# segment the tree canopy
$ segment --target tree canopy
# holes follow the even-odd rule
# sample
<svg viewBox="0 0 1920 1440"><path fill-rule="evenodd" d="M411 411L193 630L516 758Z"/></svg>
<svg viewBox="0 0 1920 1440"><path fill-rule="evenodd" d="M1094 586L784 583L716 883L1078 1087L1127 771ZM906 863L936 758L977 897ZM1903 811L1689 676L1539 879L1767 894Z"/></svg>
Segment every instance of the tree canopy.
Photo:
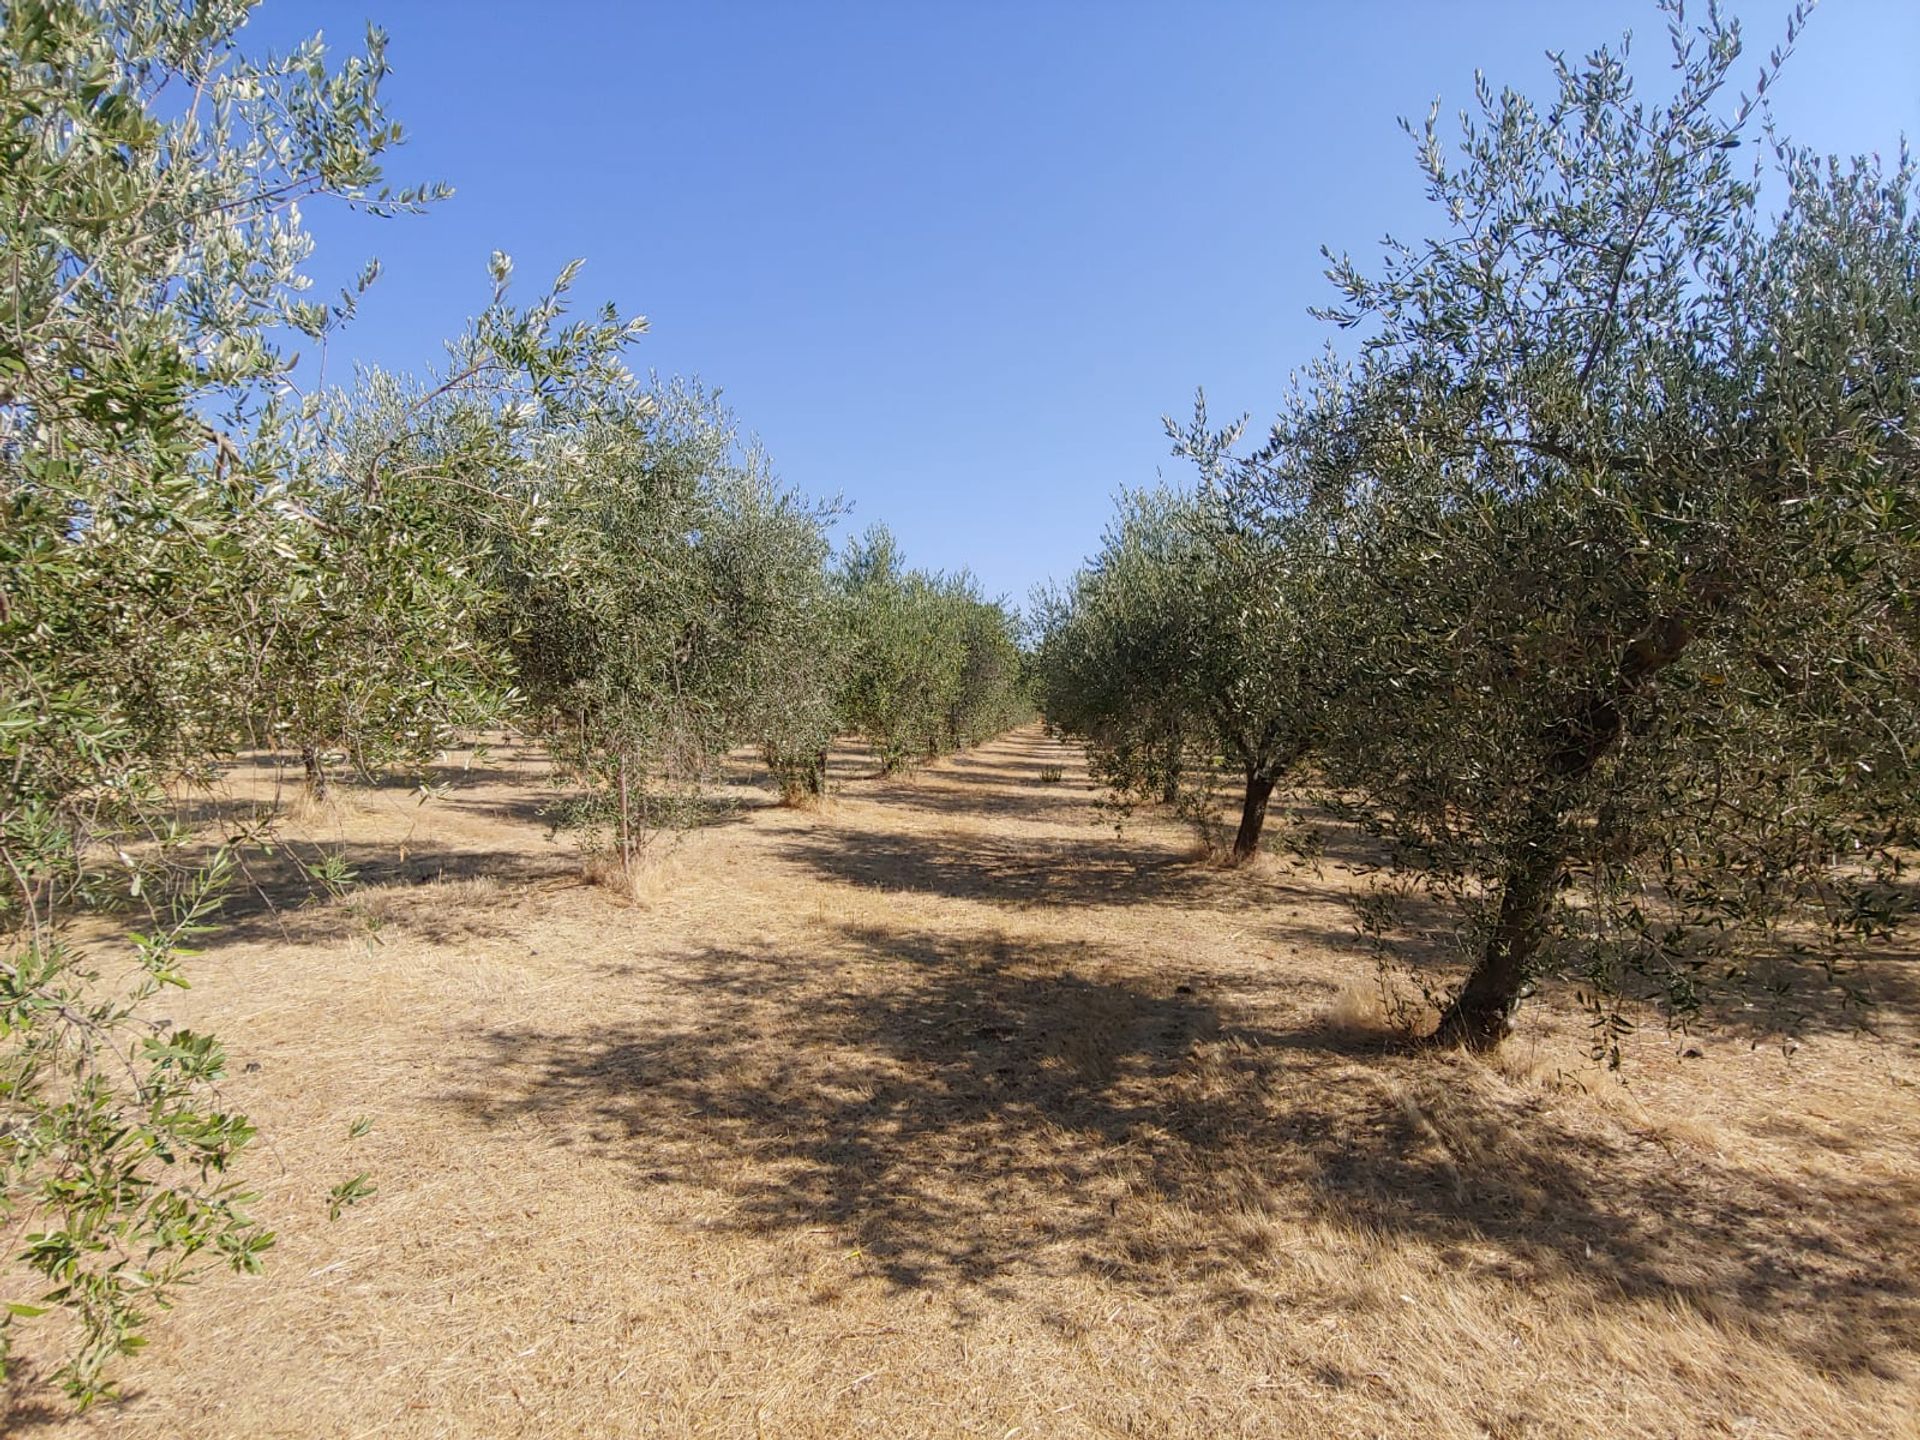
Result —
<svg viewBox="0 0 1920 1440"><path fill-rule="evenodd" d="M1595 1006L1596 1050L1609 1054L1622 985L1649 985L1683 1021L1713 978L1780 978L1799 960L1830 979L1903 908L1890 882L1911 835L1914 742L1915 373L1920 373L1920 240L1911 163L1817 157L1771 132L1761 102L1802 23L1797 13L1751 97L1731 94L1739 28L1714 12L1697 28L1667 6L1676 83L1668 99L1642 99L1622 51L1554 61L1554 94L1545 104L1483 82L1457 145L1444 141L1435 114L1412 135L1437 223L1424 243L1389 242L1377 268L1332 256L1333 323L1362 337L1352 361L1316 364L1262 444L1241 446L1239 427L1209 435L1204 414L1174 437L1201 470L1192 512L1218 511L1285 560L1259 567L1276 585L1235 584L1243 604L1210 607L1237 623L1275 613L1296 651L1250 652L1227 665L1264 702L1310 694L1284 723L1330 797L1392 841L1403 879L1447 900L1468 974L1441 1012L1438 1037L1477 1047L1499 1043L1521 998L1547 973L1578 974ZM1110 754L1111 738L1163 730L1167 688L1105 689L1097 679L1071 700L1047 683L1048 712ZM1108 620L1103 652L1123 670L1172 651L1174 672L1205 676L1199 648L1167 640L1179 611L1142 588L1128 620ZM1143 523L1133 511L1089 574L1050 647L1081 658L1093 643L1073 633ZM1196 605L1206 562L1183 559L1158 589Z"/></svg>

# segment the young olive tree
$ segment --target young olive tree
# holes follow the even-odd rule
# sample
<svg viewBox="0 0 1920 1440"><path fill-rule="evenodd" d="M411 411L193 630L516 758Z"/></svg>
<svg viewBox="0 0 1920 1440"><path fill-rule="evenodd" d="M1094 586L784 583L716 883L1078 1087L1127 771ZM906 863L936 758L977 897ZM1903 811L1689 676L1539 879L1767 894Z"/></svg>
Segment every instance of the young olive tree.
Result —
<svg viewBox="0 0 1920 1440"><path fill-rule="evenodd" d="M716 476L711 514L700 542L702 569L710 598L712 639L718 651L712 683L721 690L729 742L746 740L759 746L782 796L789 804L818 799L825 794L827 754L839 726L838 701L847 659L845 610L830 583L828 526L840 511L837 503L812 503L775 482L764 456L751 450L740 468Z"/></svg>
<svg viewBox="0 0 1920 1440"><path fill-rule="evenodd" d="M1676 3L1667 9L1676 83L1665 101L1639 97L1622 49L1556 65L1550 104L1480 85L1479 113L1450 152L1430 117L1419 156L1442 226L1421 245L1390 244L1377 275L1339 259L1331 272L1345 299L1331 318L1366 331L1361 378L1320 428L1280 429L1262 461L1316 472L1324 524L1347 559L1340 691L1322 748L1329 779L1404 846L1404 859L1458 908L1470 973L1441 1013L1438 1039L1475 1048L1496 1045L1539 976L1570 969L1599 997L1638 974L1684 1019L1713 975L1743 976L1757 953L1816 961L1828 975L1897 913L1887 879L1911 833L1915 708L1916 405L1920 405L1920 249L1910 165L1824 161L1776 141L1743 164L1763 130L1756 101L1728 95L1740 32L1716 13L1689 30ZM1617 1013L1596 1003L1597 1053L1616 1055ZM1759 78L1768 87L1785 56L1776 51Z"/></svg>
<svg viewBox="0 0 1920 1440"><path fill-rule="evenodd" d="M675 391L637 400L625 413L603 417L574 434L550 437L539 459L546 525L499 555L497 627L512 647L516 674L528 700L528 727L545 742L562 772L585 790L570 819L593 834L610 829L621 868L630 870L653 830L683 804L685 783L718 736L717 717L692 668L701 663L697 542L701 529L706 479L729 445L703 395Z"/></svg>
<svg viewBox="0 0 1920 1440"><path fill-rule="evenodd" d="M794 572L792 602L781 610L778 628L785 643L764 648L760 673L764 687L749 721L748 732L755 736L783 802L796 805L816 802L826 795L830 748L842 728L842 707L852 655L852 634L846 598L836 590L825 566L811 573Z"/></svg>
<svg viewBox="0 0 1920 1440"><path fill-rule="evenodd" d="M504 546L538 544L546 528L533 459L606 414L624 414L638 391L622 357L645 323L608 314L592 320L566 320L566 300L578 263L531 305L518 309L507 300L510 261L495 256L493 301L451 346L444 372L419 380L369 369L352 389L311 406L285 463L309 519L307 548L281 558L281 584L260 583L249 597L246 637L254 641L263 737L301 753L311 794L326 794L328 753L337 750L360 772L430 759L462 732L502 716L515 700L510 648L480 622L494 608L489 559Z"/></svg>
<svg viewBox="0 0 1920 1440"><path fill-rule="evenodd" d="M1175 432L1183 449L1201 461L1204 485L1196 496L1160 491L1127 495L1100 553L1043 622L1038 665L1048 720L1085 740L1095 772L1121 795L1175 797L1183 776L1224 764L1242 784L1240 815L1229 855L1240 863L1257 854L1273 789L1312 744L1317 722L1301 617L1289 588L1299 569L1275 533L1244 523L1237 495L1223 484L1226 451L1238 433L1208 434L1203 407L1189 431Z"/></svg>
<svg viewBox="0 0 1920 1440"><path fill-rule="evenodd" d="M652 833L685 820L713 758L746 739L813 768L832 733L836 620L823 569L832 506L814 506L776 484L757 450L741 454L732 417L698 387L677 383L655 388L625 410L550 436L532 462L542 488L542 528L499 554L497 631L506 637L533 728L584 794L570 818L591 832L609 832L622 869L630 872Z"/></svg>
<svg viewBox="0 0 1920 1440"><path fill-rule="evenodd" d="M950 636L943 635L929 577L907 570L896 540L884 526L874 526L850 545L841 560L837 578L845 596L854 638L843 704L846 721L871 742L880 755L883 773L897 773L922 755L936 754L943 693L957 681L959 656Z"/></svg>
<svg viewBox="0 0 1920 1440"><path fill-rule="evenodd" d="M1119 795L1175 803L1190 765L1191 704L1178 683L1186 677L1183 610L1189 591L1180 567L1160 547L1173 532L1153 510L1153 495L1123 497L1121 518L1110 525L1098 560L1075 574L1065 589L1048 588L1034 595L1029 617L1035 637L1034 664L1036 699L1048 725L1085 742L1094 775Z"/></svg>
<svg viewBox="0 0 1920 1440"><path fill-rule="evenodd" d="M947 701L944 725L944 748L963 750L1006 730L1032 715L1024 684L1017 619L1003 604L983 598L973 577L965 572L947 581L943 601L958 614L960 667Z"/></svg>

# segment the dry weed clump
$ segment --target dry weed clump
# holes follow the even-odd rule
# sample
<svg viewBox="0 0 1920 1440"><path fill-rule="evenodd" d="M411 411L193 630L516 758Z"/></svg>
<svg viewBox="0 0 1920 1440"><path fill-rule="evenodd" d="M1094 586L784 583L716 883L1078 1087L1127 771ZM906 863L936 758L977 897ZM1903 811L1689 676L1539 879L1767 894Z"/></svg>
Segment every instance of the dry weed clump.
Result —
<svg viewBox="0 0 1920 1440"><path fill-rule="evenodd" d="M210 1279L158 1326L127 1404L80 1418L18 1410L8 1432L37 1437L516 1436L1168 1436L1885 1437L1910 1432L1920 1387L1920 1050L1903 1004L1884 1010L1878 1039L1815 1016L1796 1054L1729 1041L1695 1057L1654 1023L1629 1036L1626 1085L1584 1061L1584 1016L1550 996L1488 1062L1401 1046L1394 997L1351 928L1362 858L1226 872L1186 859L1183 827L1142 814L1119 837L1098 822L1082 772L1041 783L1063 749L1023 731L905 779L876 779L873 758L835 753L836 803L821 812L746 805L643 872L643 901L581 881L581 857L530 822L542 767L513 752L433 806L359 790L295 841L344 849L366 873L360 888L252 917L198 962L196 988L169 1001L176 1024L245 1022L228 1089L269 1138L254 1179L281 1238L265 1280ZM363 1171L377 1191L328 1219L330 1191ZM408 858L396 873L375 861L401 835Z"/></svg>
<svg viewBox="0 0 1920 1440"><path fill-rule="evenodd" d="M1384 966L1376 966L1373 976L1345 983L1322 1014L1329 1033L1357 1041L1369 1039L1409 1043L1430 1034L1436 1014L1427 1000L1395 972Z"/></svg>

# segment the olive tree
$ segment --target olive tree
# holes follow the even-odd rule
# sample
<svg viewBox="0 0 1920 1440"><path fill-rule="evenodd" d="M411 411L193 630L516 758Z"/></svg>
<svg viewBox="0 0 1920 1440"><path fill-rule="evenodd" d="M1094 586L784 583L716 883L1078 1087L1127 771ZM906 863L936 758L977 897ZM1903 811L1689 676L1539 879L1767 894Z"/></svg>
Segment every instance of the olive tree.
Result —
<svg viewBox="0 0 1920 1440"><path fill-rule="evenodd" d="M775 481L765 456L751 449L740 466L716 477L712 512L701 537L701 569L710 596L712 639L718 652L710 683L722 692L728 742L748 741L760 748L783 798L791 803L820 798L825 792L827 753L840 724L838 703L848 658L845 608L830 579L828 527L841 510L837 502L811 502Z"/></svg>
<svg viewBox="0 0 1920 1440"><path fill-rule="evenodd" d="M733 416L696 385L674 381L579 426L550 433L529 464L541 490L542 526L497 553L495 631L505 638L526 703L527 722L582 792L566 816L591 834L609 833L621 868L630 872L651 836L688 818L713 760L736 742L752 741L817 775L817 758L833 734L837 621L824 570L831 505L815 505L777 484L762 453L740 445Z"/></svg>
<svg viewBox="0 0 1920 1440"><path fill-rule="evenodd" d="M307 513L303 549L275 556L278 574L250 586L240 644L253 646L260 742L299 751L311 793L326 793L329 753L338 750L362 774L400 763L420 764L443 750L462 732L504 716L516 699L510 647L482 622L495 609L491 559L505 547L540 543L548 528L539 497L556 482L545 458L597 418L626 411L639 391L622 357L644 322L612 316L569 321L566 306L577 262L529 306L509 303L510 261L494 256L492 302L451 345L444 368L420 378L367 369L351 390L322 396L287 435L279 435L290 489Z"/></svg>
<svg viewBox="0 0 1920 1440"><path fill-rule="evenodd" d="M984 599L970 576L941 576L907 568L896 540L884 526L874 526L847 546L835 576L844 600L850 642L840 711L847 726L867 737L879 753L887 774L1008 728L1024 711L1015 621L1001 603Z"/></svg>
<svg viewBox="0 0 1920 1440"><path fill-rule="evenodd" d="M1164 513L1168 497L1148 493L1122 497L1120 517L1108 527L1099 557L1073 576L1064 589L1046 588L1034 595L1029 616L1035 638L1036 699L1049 726L1085 742L1094 775L1118 794L1176 802L1192 759L1189 749L1193 720L1190 698L1185 691L1187 626L1183 614L1190 592L1185 569L1165 547L1179 534Z"/></svg>
<svg viewBox="0 0 1920 1440"><path fill-rule="evenodd" d="M845 596L854 635L843 705L846 722L873 743L886 773L902 770L920 756L936 753L943 693L957 681L959 656L950 636L940 633L944 616L935 608L930 577L908 570L896 540L884 526L874 526L850 544L841 559L837 578Z"/></svg>
<svg viewBox="0 0 1920 1440"><path fill-rule="evenodd" d="M1667 99L1640 98L1623 48L1555 65L1548 104L1483 84L1458 146L1444 145L1434 116L1416 140L1439 227L1421 244L1390 243L1376 272L1339 258L1330 271L1344 298L1330 318L1365 333L1358 381L1319 427L1280 427L1259 463L1316 470L1324 525L1347 558L1341 692L1322 749L1330 780L1402 847L1407 872L1457 906L1469 974L1442 1009L1437 1038L1477 1048L1499 1043L1517 1005L1544 972L1572 970L1601 998L1642 975L1682 1019L1697 1009L1705 980L1748 973L1756 955L1817 961L1828 975L1896 917L1886 879L1910 830L1915 722L1916 359L1920 357L1920 249L1910 165L1831 161L1798 151L1761 125L1759 100L1786 57L1775 51L1752 98L1729 94L1740 31L1713 11L1694 29L1667 4L1675 80ZM1596 1003L1597 1051L1613 1052L1618 1015Z"/></svg>
<svg viewBox="0 0 1920 1440"><path fill-rule="evenodd" d="M944 721L944 747L951 750L966 749L1007 729L1032 714L1024 685L1017 619L1003 604L984 598L973 576L963 573L946 581L942 602L957 613L960 653L958 672L946 702Z"/></svg>
<svg viewBox="0 0 1920 1440"><path fill-rule="evenodd" d="M1299 602L1306 596L1303 559L1288 548L1286 531L1251 525L1240 512L1240 492L1224 483L1238 426L1212 435L1201 405L1190 428L1174 431L1182 450L1200 461L1203 484L1197 495L1158 491L1126 495L1101 551L1043 622L1039 656L1045 712L1054 724L1086 741L1095 773L1122 795L1177 797L1183 777L1225 766L1242 786L1239 817L1229 854L1238 863L1257 854L1273 789L1314 742L1319 698ZM1211 789L1205 787L1194 800L1210 821Z"/></svg>
<svg viewBox="0 0 1920 1440"><path fill-rule="evenodd" d="M0 35L7 144L0 152L0 207L10 216L0 274L9 321L0 337L0 1153L0 1220L11 1268L0 1326L56 1308L78 1323L61 1381L83 1403L107 1392L106 1365L140 1346L143 1321L206 1258L253 1270L273 1237L251 1218L231 1167L253 1132L214 1092L226 1061L216 1039L148 1022L143 1004L162 987L186 984L183 960L212 924L233 863L232 844L208 844L178 824L171 786L204 779L245 740L341 745L365 761L420 756L501 698L500 652L475 633L474 561L500 542L473 529L528 533L539 520L511 483L524 432L569 427L630 384L618 357L639 326L613 316L561 325L563 284L529 308L505 304L505 260L496 261L496 300L453 351L453 369L424 391L372 383L363 403L300 391L293 378L301 350L351 314L357 288L330 306L308 300L300 200L325 195L382 215L418 209L439 191L386 189L379 163L401 134L381 109L382 38L332 69L317 41L274 61L251 62L234 45L249 5L100 2L9 5ZM89 911L130 929L116 946Z"/></svg>

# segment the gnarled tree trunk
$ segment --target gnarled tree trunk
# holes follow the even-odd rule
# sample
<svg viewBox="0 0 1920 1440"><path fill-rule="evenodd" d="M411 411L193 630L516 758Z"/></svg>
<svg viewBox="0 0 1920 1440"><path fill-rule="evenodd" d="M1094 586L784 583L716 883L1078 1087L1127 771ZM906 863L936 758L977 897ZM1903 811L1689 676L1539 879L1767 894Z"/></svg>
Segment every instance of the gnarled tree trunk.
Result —
<svg viewBox="0 0 1920 1440"><path fill-rule="evenodd" d="M1539 799L1522 843L1508 861L1496 925L1470 975L1443 1012L1433 1038L1436 1043L1478 1050L1496 1048L1511 1029L1511 1019L1533 974L1533 961L1545 933L1548 911L1567 859L1563 826L1566 798L1617 746L1624 729L1624 705L1652 677L1678 660L1692 637L1688 624L1677 616L1662 616L1628 646L1613 686L1576 707L1570 717L1553 728Z"/></svg>
<svg viewBox="0 0 1920 1440"><path fill-rule="evenodd" d="M1563 849L1556 826L1546 830L1512 862L1504 879L1500 909L1492 935L1468 979L1448 1004L1433 1038L1436 1042L1476 1050L1495 1049L1511 1029L1511 1020L1532 974L1532 961L1543 937L1546 917L1563 866Z"/></svg>

